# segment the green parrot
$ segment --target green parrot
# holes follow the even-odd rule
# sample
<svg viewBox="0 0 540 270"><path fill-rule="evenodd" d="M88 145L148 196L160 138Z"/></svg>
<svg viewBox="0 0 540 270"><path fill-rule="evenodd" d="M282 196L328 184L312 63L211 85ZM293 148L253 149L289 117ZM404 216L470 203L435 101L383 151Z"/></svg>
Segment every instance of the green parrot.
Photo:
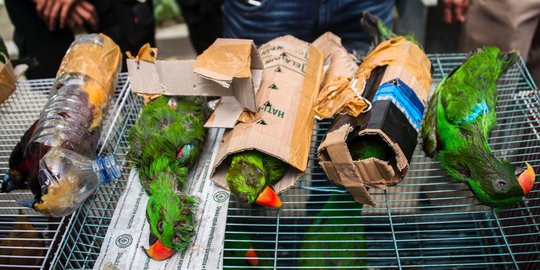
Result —
<svg viewBox="0 0 540 270"><path fill-rule="evenodd" d="M353 160L361 160L369 158L376 158L382 160L388 160L394 155L392 150L389 145L385 142L377 135L365 135L359 139L355 140L348 144L349 151Z"/></svg>
<svg viewBox="0 0 540 270"><path fill-rule="evenodd" d="M242 152L233 154L230 158L230 165L226 174L226 181L233 194L239 199L251 203L257 203L264 206L279 208L283 205L280 199L270 186L277 182L285 175L288 165L284 162L274 157L267 155L255 150L249 150Z"/></svg>
<svg viewBox="0 0 540 270"><path fill-rule="evenodd" d="M302 243L297 266L314 268L318 269L335 268L355 266L364 266L366 261L362 258L367 256L367 248L366 239L363 233L364 229L361 224L361 213L363 205L356 203L350 194L341 194L333 193L320 211L315 217L312 222L307 228Z"/></svg>
<svg viewBox="0 0 540 270"><path fill-rule="evenodd" d="M150 225L151 235L151 246L146 252L150 257L156 260L163 260L168 258L178 251L186 249L189 245L191 237L196 233L194 227L196 203L195 198L182 192L185 185L188 172L196 163L200 155L205 137L203 106L196 98L178 98L161 96L143 107L142 111L134 126L130 129L128 137L129 145L129 156L138 170L140 182L149 197L146 213Z"/></svg>
<svg viewBox="0 0 540 270"><path fill-rule="evenodd" d="M348 148L353 160L361 160L373 157L382 160L387 161L394 157L394 152L388 144L379 135L364 135L348 141ZM368 12L364 12L361 21L363 29L368 32L372 40L372 48L374 48L383 41L398 37L398 35L393 32L383 24L381 20ZM411 42L419 46L421 46L412 35L405 35L404 37ZM366 86L366 90L370 88L370 86ZM374 85L371 87L378 87L378 85ZM372 74L372 78L376 75ZM376 88L371 89L376 91Z"/></svg>
<svg viewBox="0 0 540 270"><path fill-rule="evenodd" d="M496 124L496 82L505 69L511 65L516 57L515 53L504 54L494 47L484 47L468 58L465 63L455 69L439 83L429 102L426 116L422 125L423 149L428 156L433 157L437 152L442 167L446 170L451 177L468 185L479 201L486 205L498 208L516 203L531 190L535 179L535 172L527 162L526 169L517 169L508 161L496 157L492 152L488 144L488 138L492 129Z"/></svg>

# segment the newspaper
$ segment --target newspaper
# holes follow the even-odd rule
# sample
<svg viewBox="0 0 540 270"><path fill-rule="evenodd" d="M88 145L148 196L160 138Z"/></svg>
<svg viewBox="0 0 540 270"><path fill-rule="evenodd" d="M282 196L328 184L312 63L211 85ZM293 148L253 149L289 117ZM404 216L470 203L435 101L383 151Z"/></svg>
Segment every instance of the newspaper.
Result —
<svg viewBox="0 0 540 270"><path fill-rule="evenodd" d="M174 269L178 270L189 269L222 269L224 234L230 192L219 187L210 180L210 173L223 133L224 129L209 129L202 155L197 165L189 175L186 191L198 198L196 233L188 249L177 253L167 260L159 261L152 260L146 255L141 247L148 248L149 226L146 216L146 206L148 197L142 188L139 181L137 171L133 168L130 174L125 191L119 201L103 243L99 256L94 265L94 269L148 269L157 270Z"/></svg>

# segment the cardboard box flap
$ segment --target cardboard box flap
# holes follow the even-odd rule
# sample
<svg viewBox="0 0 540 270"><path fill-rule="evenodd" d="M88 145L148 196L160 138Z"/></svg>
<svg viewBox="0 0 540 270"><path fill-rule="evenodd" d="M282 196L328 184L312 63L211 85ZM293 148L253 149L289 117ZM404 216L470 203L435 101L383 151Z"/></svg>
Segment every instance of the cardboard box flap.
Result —
<svg viewBox="0 0 540 270"><path fill-rule="evenodd" d="M227 88L232 85L234 95L241 104L246 108L253 112L256 110L255 95L261 80L263 67L260 57L252 40L232 39L218 38L210 47L197 57L193 72L204 78L215 82Z"/></svg>
<svg viewBox="0 0 540 270"><path fill-rule="evenodd" d="M238 102L236 98L232 97L222 97L219 101L214 111L211 115L207 121L204 126L207 128L219 127L224 128L232 128L236 124L237 120L242 113L244 109L242 105Z"/></svg>
<svg viewBox="0 0 540 270"><path fill-rule="evenodd" d="M133 92L148 94L179 95L186 96L234 96L233 89L223 87L215 82L204 79L193 73L195 60L165 60L167 61L158 60L154 63L143 61L139 61L132 59L127 59L127 66L130 79L130 84Z"/></svg>
<svg viewBox="0 0 540 270"><path fill-rule="evenodd" d="M351 192L356 201L373 205L375 205L365 187L364 182L357 168L354 164L346 143L346 137L352 128L347 125L342 126L342 127L327 135L327 140L331 142L327 144L325 149L333 164L339 176L339 180L335 182L346 187L350 192L350 188L354 189L358 192Z"/></svg>
<svg viewBox="0 0 540 270"><path fill-rule="evenodd" d="M153 62L135 59L127 59L127 65L132 91L145 94L181 95L186 96L227 96L234 97L242 107L252 112L256 111L257 107L255 96L261 82L263 65L252 41L236 39L218 39L212 46L195 60L157 60ZM230 127L230 125L222 125L218 122L214 122L208 127ZM224 112L238 111L238 107L233 108L222 108ZM227 101L220 104L226 106L234 103ZM212 60L208 57L216 58Z"/></svg>
<svg viewBox="0 0 540 270"><path fill-rule="evenodd" d="M226 187L225 175L228 168L227 160L230 155L247 150L254 149L266 154L280 159L287 163L289 168L285 176L274 185L275 192L280 193L296 185L307 166L309 151L311 143L314 121L314 115L312 107L321 83L323 61L322 54L313 46L292 36L282 36L262 45L259 50L264 66L261 83L256 98L259 105L257 112L242 116L241 121L237 121L233 129L226 131L217 154L211 179L219 185ZM219 118L216 113L215 119Z"/></svg>

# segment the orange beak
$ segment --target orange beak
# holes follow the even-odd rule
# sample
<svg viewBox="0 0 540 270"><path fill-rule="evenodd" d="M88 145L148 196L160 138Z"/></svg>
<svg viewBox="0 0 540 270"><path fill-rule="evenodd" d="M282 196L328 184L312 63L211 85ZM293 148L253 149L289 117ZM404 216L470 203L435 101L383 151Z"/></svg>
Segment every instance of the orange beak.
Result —
<svg viewBox="0 0 540 270"><path fill-rule="evenodd" d="M151 258L158 261L165 260L171 257L175 252L175 251L165 246L158 240L156 240L155 243L150 246L148 250L143 248L147 255Z"/></svg>
<svg viewBox="0 0 540 270"><path fill-rule="evenodd" d="M530 165L530 164L526 162L526 165L527 169L520 174L518 178L519 183L524 193L524 195L528 194L532 189L534 184L536 175L533 169Z"/></svg>
<svg viewBox="0 0 540 270"><path fill-rule="evenodd" d="M252 245L246 252L245 254L246 260L247 261L249 265L253 266L257 266L259 265L259 261L258 256Z"/></svg>
<svg viewBox="0 0 540 270"><path fill-rule="evenodd" d="M259 195L256 200L256 203L263 206L277 208L281 208L282 204L281 200L272 188L268 186L266 186L262 192Z"/></svg>

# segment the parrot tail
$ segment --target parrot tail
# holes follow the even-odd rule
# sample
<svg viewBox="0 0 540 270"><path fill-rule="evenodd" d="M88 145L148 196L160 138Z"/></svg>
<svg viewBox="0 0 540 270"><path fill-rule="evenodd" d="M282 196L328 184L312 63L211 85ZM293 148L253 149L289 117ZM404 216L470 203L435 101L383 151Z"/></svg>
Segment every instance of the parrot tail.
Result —
<svg viewBox="0 0 540 270"><path fill-rule="evenodd" d="M504 72L510 68L517 60L519 57L519 52L516 50L512 50L512 51L504 53L501 54L502 58L503 59L501 59L503 63L502 66L502 71Z"/></svg>

